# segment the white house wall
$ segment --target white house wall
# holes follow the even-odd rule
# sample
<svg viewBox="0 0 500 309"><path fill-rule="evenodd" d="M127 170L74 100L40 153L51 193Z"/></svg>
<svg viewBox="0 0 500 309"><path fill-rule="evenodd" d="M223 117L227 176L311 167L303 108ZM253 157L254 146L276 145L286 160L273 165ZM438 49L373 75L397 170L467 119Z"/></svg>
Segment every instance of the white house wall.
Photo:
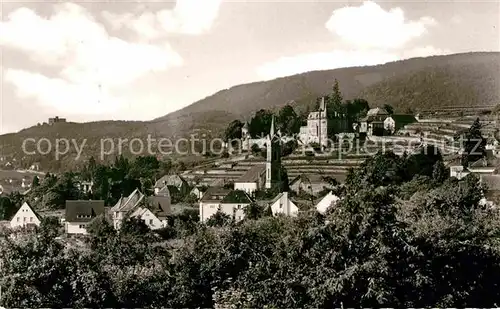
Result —
<svg viewBox="0 0 500 309"><path fill-rule="evenodd" d="M28 224L33 224L37 226L41 225L40 224L40 220L39 219L29 206L25 203L24 203L17 212L11 220L10 224L11 228L21 227L24 226Z"/></svg>
<svg viewBox="0 0 500 309"><path fill-rule="evenodd" d="M200 202L200 216L199 214L201 223L202 222L205 222L209 218L216 213L218 209L220 204L218 203L206 203Z"/></svg>
<svg viewBox="0 0 500 309"><path fill-rule="evenodd" d="M332 203L337 203L339 200L339 198L331 192L323 198L316 206L317 211L321 213L325 213L330 206L332 206Z"/></svg>
<svg viewBox="0 0 500 309"><path fill-rule="evenodd" d="M298 213L298 207L288 198L287 194L282 194L282 196L276 201L271 205L271 208L273 215L280 214L280 213L285 215L292 216L296 216Z"/></svg>
<svg viewBox="0 0 500 309"><path fill-rule="evenodd" d="M75 222L66 222L66 232L69 234L80 234L84 235L87 234L87 230L86 229L87 223Z"/></svg>
<svg viewBox="0 0 500 309"><path fill-rule="evenodd" d="M164 226L163 222L155 215L148 209L139 208L130 216L133 217L137 217L144 221L144 222L149 228L153 230L163 228Z"/></svg>

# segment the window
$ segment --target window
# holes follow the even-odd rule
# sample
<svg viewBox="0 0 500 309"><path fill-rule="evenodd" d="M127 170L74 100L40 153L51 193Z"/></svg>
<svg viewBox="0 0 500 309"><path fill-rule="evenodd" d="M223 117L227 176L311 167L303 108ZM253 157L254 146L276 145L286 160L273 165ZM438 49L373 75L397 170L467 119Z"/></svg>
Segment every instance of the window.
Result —
<svg viewBox="0 0 500 309"><path fill-rule="evenodd" d="M85 225L79 225L80 230L81 229L84 229L85 227Z"/></svg>
<svg viewBox="0 0 500 309"><path fill-rule="evenodd" d="M153 219L150 219L149 222L150 225L153 225Z"/></svg>
<svg viewBox="0 0 500 309"><path fill-rule="evenodd" d="M33 222L33 217L30 217L30 222Z"/></svg>
<svg viewBox="0 0 500 309"><path fill-rule="evenodd" d="M26 222L26 217L23 217L23 222Z"/></svg>
<svg viewBox="0 0 500 309"><path fill-rule="evenodd" d="M17 217L17 222L20 222L20 217Z"/></svg>

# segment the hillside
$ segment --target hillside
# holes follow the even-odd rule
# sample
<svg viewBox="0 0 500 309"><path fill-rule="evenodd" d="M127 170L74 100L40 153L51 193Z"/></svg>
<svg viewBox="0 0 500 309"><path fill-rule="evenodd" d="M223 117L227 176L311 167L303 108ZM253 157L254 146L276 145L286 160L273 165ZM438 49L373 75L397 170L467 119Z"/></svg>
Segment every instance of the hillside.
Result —
<svg viewBox="0 0 500 309"><path fill-rule="evenodd" d="M382 65L309 72L273 80L236 86L219 92L178 111L157 119L170 121L182 115L193 113L220 110L228 111L243 118L261 108L269 109L279 107L293 99L301 107L307 104L312 104L316 97L326 94L331 90L335 79L339 80L340 88L345 98L361 97L367 99L371 105L382 105L389 102L401 110L407 107L422 108L456 105L464 106L491 105L500 102L500 75L500 53L466 53L452 55L417 58L389 63Z"/></svg>
<svg viewBox="0 0 500 309"><path fill-rule="evenodd" d="M106 121L86 123L69 123L52 126L46 125L28 128L17 133L0 136L0 154L21 156L21 146L24 139L45 137L53 140L59 137L74 138L78 140L87 139L86 155L96 155L102 138L130 138L139 137L145 141L149 133L154 137L173 137L188 136L194 133L218 136L230 120L238 118L249 119L254 112L262 108L268 109L277 108L292 100L300 111L308 105L312 105L316 97L327 94L330 90L335 79L339 79L340 89L346 99L357 97L366 98L372 107L389 103L402 112L409 107L416 111L420 109L438 109L446 106L490 106L500 103L500 53L470 53L417 58L389 63L382 65L309 72L268 81L241 85L220 91L185 108L162 117L146 122ZM31 161L44 159L49 161L54 158L30 158ZM66 165L67 161L60 164Z"/></svg>

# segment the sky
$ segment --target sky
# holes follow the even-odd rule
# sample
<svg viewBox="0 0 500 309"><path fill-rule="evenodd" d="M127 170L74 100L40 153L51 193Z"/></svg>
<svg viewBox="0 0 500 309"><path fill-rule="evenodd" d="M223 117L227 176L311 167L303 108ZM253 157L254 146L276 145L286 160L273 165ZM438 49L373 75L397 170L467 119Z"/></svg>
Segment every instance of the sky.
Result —
<svg viewBox="0 0 500 309"><path fill-rule="evenodd" d="M1 0L1 19L0 28L1 72L0 135L44 122L56 115L76 122L106 120L150 120L172 112L219 91L239 84L275 78L315 70L378 64L407 58L474 51L500 51L500 1L353 1L236 1L214 0L140 1L86 1L78 2Z"/></svg>

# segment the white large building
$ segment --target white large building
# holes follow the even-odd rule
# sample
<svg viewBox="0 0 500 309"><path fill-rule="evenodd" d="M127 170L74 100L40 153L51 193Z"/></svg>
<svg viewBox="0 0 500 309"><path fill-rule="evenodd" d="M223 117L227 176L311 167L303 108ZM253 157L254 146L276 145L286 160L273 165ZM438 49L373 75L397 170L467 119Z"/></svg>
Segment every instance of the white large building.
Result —
<svg viewBox="0 0 500 309"><path fill-rule="evenodd" d="M300 128L299 139L305 144L317 143L325 147L328 145L328 124L326 104L323 96L320 104L319 111L315 111L308 114L307 125Z"/></svg>

